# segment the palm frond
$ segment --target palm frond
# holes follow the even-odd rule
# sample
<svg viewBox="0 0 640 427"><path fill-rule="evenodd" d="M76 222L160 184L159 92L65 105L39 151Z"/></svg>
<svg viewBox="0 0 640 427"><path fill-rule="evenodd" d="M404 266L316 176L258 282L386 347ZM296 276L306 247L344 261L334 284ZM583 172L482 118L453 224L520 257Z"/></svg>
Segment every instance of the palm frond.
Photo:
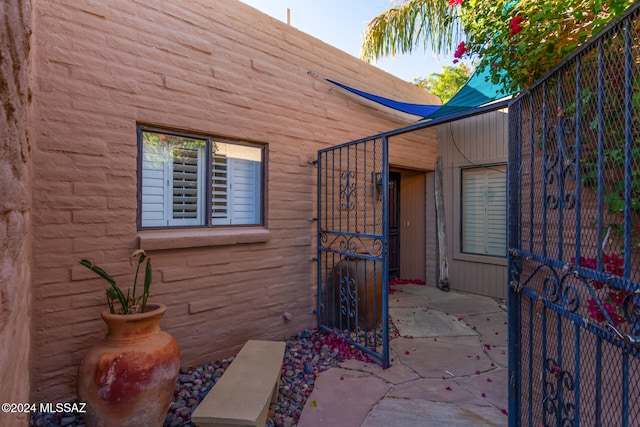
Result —
<svg viewBox="0 0 640 427"><path fill-rule="evenodd" d="M448 0L411 0L392 7L374 18L368 25L365 31L361 54L363 60L370 61L385 57L394 57L398 53L403 54L414 50L421 40L424 44L424 50L430 47L437 53L451 50L461 36L461 27L457 17L458 7L450 6Z"/></svg>

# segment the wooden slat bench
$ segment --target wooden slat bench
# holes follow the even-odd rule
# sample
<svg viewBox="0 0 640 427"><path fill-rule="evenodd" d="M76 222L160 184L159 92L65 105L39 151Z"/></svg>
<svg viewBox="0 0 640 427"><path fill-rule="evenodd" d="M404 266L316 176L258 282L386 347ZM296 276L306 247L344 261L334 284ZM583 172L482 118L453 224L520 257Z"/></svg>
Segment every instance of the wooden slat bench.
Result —
<svg viewBox="0 0 640 427"><path fill-rule="evenodd" d="M254 340L249 340L241 350L219 380L194 411L191 417L192 422L202 427L214 427L248 426L265 427L270 403L277 402L279 383L285 348L285 342Z"/></svg>

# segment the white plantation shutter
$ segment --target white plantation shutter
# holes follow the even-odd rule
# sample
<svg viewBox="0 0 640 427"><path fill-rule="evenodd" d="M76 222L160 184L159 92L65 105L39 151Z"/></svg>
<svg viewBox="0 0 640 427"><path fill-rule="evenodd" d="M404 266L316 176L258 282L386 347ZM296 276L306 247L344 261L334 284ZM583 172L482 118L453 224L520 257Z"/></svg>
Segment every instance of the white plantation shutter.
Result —
<svg viewBox="0 0 640 427"><path fill-rule="evenodd" d="M163 226L167 226L167 220L166 201L167 197L166 190L167 175L166 160L168 157L168 147L165 145L161 145L143 144L142 179L141 225L146 227Z"/></svg>
<svg viewBox="0 0 640 427"><path fill-rule="evenodd" d="M496 166L494 167L465 169L462 173L462 252L469 253L506 257L506 166Z"/></svg>
<svg viewBox="0 0 640 427"><path fill-rule="evenodd" d="M204 145L196 144L181 144L172 146L172 160L171 191L172 195L171 210L171 218L170 225L198 225L202 224L202 175L204 163L203 159Z"/></svg>
<svg viewBox="0 0 640 427"><path fill-rule="evenodd" d="M221 225L232 224L236 225L247 224L258 224L260 220L260 163L255 161L245 159L231 158L215 154L213 158L212 183L212 221L214 225Z"/></svg>
<svg viewBox="0 0 640 427"><path fill-rule="evenodd" d="M205 141L174 137L170 137L175 141L171 142L166 141L166 135L159 134L164 138L158 138L157 133L149 133L151 137L143 138L142 160L141 211L141 226L146 227L203 225L203 201L204 153Z"/></svg>
<svg viewBox="0 0 640 427"><path fill-rule="evenodd" d="M212 223L215 225L221 225L230 224L229 208L228 203L229 185L228 160L226 156L213 154L212 161L212 195L211 199L212 209Z"/></svg>
<svg viewBox="0 0 640 427"><path fill-rule="evenodd" d="M259 221L259 206L260 194L259 175L260 171L258 162L242 159L231 159L230 166L230 192L231 196L229 205L231 213L231 224L257 224Z"/></svg>

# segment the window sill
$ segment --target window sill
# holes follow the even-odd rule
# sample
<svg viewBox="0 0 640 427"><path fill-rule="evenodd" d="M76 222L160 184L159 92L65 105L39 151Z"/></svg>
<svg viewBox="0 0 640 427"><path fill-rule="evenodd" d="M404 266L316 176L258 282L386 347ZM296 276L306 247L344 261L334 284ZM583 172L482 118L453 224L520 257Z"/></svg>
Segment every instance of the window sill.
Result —
<svg viewBox="0 0 640 427"><path fill-rule="evenodd" d="M138 232L138 247L149 251L156 250L179 249L231 245L250 243L260 243L269 241L271 237L270 231L262 227L247 227L249 228L203 229L192 229L184 230L180 229L162 230L146 230Z"/></svg>
<svg viewBox="0 0 640 427"><path fill-rule="evenodd" d="M455 260L471 262L479 263L484 264L489 264L506 266L508 265L508 261L506 257L499 257L487 255L480 255L465 253L458 252L453 255Z"/></svg>

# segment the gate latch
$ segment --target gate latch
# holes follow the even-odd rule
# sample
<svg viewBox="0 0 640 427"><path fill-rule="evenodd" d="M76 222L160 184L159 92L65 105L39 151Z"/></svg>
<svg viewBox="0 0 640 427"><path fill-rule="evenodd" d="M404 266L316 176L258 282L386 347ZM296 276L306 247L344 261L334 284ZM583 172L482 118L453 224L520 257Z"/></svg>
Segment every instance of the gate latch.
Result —
<svg viewBox="0 0 640 427"><path fill-rule="evenodd" d="M640 346L640 337L632 335L624 334L621 332L614 326L610 324L607 324L608 328L616 335L616 338L630 345L636 346Z"/></svg>

